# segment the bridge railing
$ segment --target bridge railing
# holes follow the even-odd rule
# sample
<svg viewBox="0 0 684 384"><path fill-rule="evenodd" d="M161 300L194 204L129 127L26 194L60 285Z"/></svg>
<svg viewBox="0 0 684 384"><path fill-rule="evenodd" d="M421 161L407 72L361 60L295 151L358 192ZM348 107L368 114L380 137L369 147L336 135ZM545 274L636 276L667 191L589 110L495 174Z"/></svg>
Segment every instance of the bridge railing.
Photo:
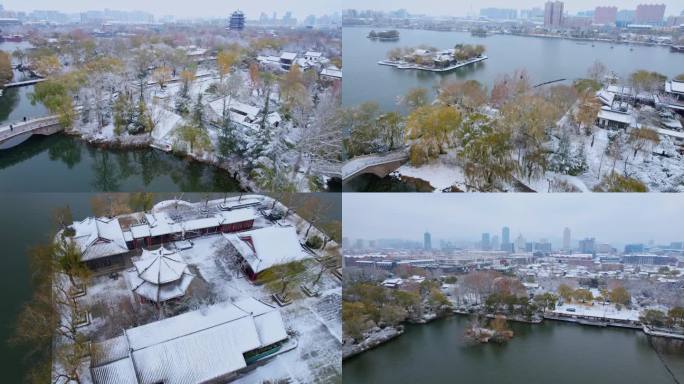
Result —
<svg viewBox="0 0 684 384"><path fill-rule="evenodd" d="M398 161L404 161L408 159L408 150L402 148L402 150L391 152L384 154L359 156L351 159L342 167L343 179L348 179L355 176L360 172L368 168Z"/></svg>
<svg viewBox="0 0 684 384"><path fill-rule="evenodd" d="M0 141L3 141L19 135L56 124L60 121L58 116L48 116L41 118L30 120L16 124L11 124L12 128L8 125L0 127Z"/></svg>

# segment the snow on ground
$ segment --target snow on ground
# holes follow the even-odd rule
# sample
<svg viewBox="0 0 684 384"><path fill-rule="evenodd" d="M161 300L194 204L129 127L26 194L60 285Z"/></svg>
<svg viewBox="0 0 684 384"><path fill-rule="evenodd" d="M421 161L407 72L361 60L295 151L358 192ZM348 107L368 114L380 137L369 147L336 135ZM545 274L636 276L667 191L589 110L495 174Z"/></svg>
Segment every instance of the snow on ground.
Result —
<svg viewBox="0 0 684 384"><path fill-rule="evenodd" d="M290 305L281 309L281 313L288 329L294 330L297 334L298 347L277 357L238 380L239 383L254 383L269 379L289 378L297 383L326 383L341 375L341 353L340 349L341 327L340 307L341 303L341 287L332 276L325 274L321 280L321 285L324 290L320 298L300 298ZM269 292L263 287L252 284L245 277L238 274L224 253L228 243L221 234L193 240L194 247L180 252L186 261L197 266L202 277L212 286L212 290L218 295L218 300L234 300L247 295L272 304Z"/></svg>
<svg viewBox="0 0 684 384"><path fill-rule="evenodd" d="M418 167L415 167L407 163L401 166L397 171L400 175L422 179L429 182L432 187L435 188L434 192L441 192L445 189L455 185L465 191L465 179L462 168L456 165L449 164L441 157L434 163Z"/></svg>
<svg viewBox="0 0 684 384"><path fill-rule="evenodd" d="M639 312L638 310L622 308L621 310L617 310L614 304L604 304L595 302L593 305L573 304L565 304L557 306L553 313L565 315L588 316L620 320L639 321ZM575 311L570 311L567 309L574 309Z"/></svg>

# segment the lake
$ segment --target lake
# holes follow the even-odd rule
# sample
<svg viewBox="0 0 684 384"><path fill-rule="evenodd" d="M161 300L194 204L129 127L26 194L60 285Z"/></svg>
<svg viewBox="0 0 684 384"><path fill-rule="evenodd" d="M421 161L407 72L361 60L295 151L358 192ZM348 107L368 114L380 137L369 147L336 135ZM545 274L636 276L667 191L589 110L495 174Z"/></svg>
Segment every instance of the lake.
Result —
<svg viewBox="0 0 684 384"><path fill-rule="evenodd" d="M200 192L223 191L227 192L240 190L239 183L225 170L206 164L190 160L150 148L130 150L103 149L94 147L77 138L61 134L49 136L35 135L16 147L0 150L0 192L18 191L67 192L105 191L193 191Z"/></svg>
<svg viewBox="0 0 684 384"><path fill-rule="evenodd" d="M343 365L343 383L514 383L518 384L551 383L557 384L584 383L620 384L631 383L669 384L675 383L643 333L628 329L600 328L560 322L546 321L542 325L511 324L516 336L506 345L489 344L471 345L464 342L463 334L469 320L459 315L421 325L408 325L403 335L381 346L345 361ZM684 355L665 355L665 360L681 381L684 377Z"/></svg>
<svg viewBox="0 0 684 384"><path fill-rule="evenodd" d="M570 80L585 77L588 69L597 59L623 78L638 69L648 69L672 77L684 72L684 54L670 52L669 48L650 46L633 46L596 42L580 42L568 40L504 35L495 35L487 37L474 37L465 32L444 32L420 30L400 30L400 40L395 42L373 41L365 37L372 28L343 28L343 49L344 77L342 97L344 106L354 106L367 101L376 101L385 110L402 110L397 104L397 98L413 87L423 87L431 89L443 79L478 80L490 89L499 75L512 72L517 69L526 69L534 84L565 78ZM453 48L457 43L485 45L489 60L446 73L437 73L414 70L402 70L376 64L380 60L386 59L387 51L397 47L413 47L424 44L440 49Z"/></svg>

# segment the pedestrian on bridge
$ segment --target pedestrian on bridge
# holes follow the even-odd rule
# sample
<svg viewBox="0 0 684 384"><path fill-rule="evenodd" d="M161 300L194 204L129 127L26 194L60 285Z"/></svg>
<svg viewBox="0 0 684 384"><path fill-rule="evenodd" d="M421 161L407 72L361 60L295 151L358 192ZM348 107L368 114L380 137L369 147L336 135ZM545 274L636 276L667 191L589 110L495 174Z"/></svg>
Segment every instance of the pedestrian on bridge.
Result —
<svg viewBox="0 0 684 384"><path fill-rule="evenodd" d="M10 124L10 129L11 133L13 130L13 126L14 125Z"/></svg>

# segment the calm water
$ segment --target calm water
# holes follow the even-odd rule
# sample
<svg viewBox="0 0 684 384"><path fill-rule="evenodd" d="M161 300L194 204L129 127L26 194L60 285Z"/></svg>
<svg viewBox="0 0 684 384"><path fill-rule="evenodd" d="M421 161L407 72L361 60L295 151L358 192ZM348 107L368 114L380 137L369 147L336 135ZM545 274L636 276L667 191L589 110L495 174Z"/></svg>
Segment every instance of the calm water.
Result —
<svg viewBox="0 0 684 384"><path fill-rule="evenodd" d="M634 331L609 328L605 329L554 322L546 322L541 325L513 324L515 338L506 345L466 345L463 341L463 331L469 320L462 317L452 317L421 326L409 326L404 335L375 349L350 359L343 364L344 383L476 383L525 384L548 383L560 384L581 383L624 384L629 383L674 384L673 378L666 370L644 335ZM684 356L667 355L666 360L681 382L684 377Z"/></svg>
<svg viewBox="0 0 684 384"><path fill-rule="evenodd" d="M343 55L345 78L343 85L343 105L352 106L368 101L377 101L384 110L397 110L397 96L404 95L409 88L424 87L431 89L443 78L478 80L490 88L499 74L510 73L517 69L527 69L535 84L563 78L570 79L586 77L587 69L598 59L623 78L637 69L646 69L659 72L671 77L684 72L684 54L671 53L668 48L658 47L634 46L632 52L628 45L615 45L612 50L609 43L580 44L567 40L498 35L483 38L473 37L468 33L413 30L400 30L400 40L396 42L385 42L373 41L365 38L371 28L343 28ZM441 49L451 48L458 43L485 45L489 60L444 74L410 70L403 70L377 65L377 61L385 59L388 51L396 47L410 47L425 44Z"/></svg>
<svg viewBox="0 0 684 384"><path fill-rule="evenodd" d="M50 136L36 135L18 146L0 151L0 192L17 191L66 192L105 191L204 191L239 191L239 184L224 170L208 165L183 159L167 153L151 149L123 150L97 149L78 139L60 134Z"/></svg>
<svg viewBox="0 0 684 384"><path fill-rule="evenodd" d="M0 302L2 306L0 313L0 366L3 373L3 383L20 383L25 371L30 363L24 360L24 352L8 345L6 341L13 331L13 324L23 302L29 299L31 295L27 255L27 250L34 245L48 241L48 236L51 230L51 213L53 208L67 204L71 207L74 218L85 217L90 211L89 196L81 194L0 194L0 244L2 244L2 257L3 265L0 275Z"/></svg>

